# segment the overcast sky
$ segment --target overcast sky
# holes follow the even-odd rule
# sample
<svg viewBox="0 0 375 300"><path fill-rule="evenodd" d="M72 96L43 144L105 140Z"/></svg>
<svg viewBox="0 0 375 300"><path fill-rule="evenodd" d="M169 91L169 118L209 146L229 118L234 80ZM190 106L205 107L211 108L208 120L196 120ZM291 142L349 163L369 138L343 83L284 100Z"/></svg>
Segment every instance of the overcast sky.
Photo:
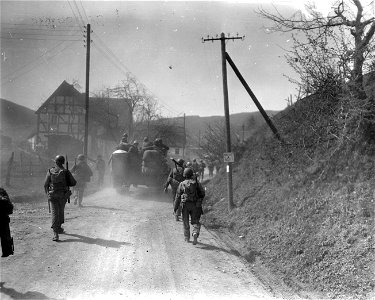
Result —
<svg viewBox="0 0 375 300"><path fill-rule="evenodd" d="M76 1L1 1L1 97L36 110L64 80L70 83L76 79L84 89L85 81L86 52L81 24L91 23L92 28L90 92L96 92L106 87L114 87L125 75L128 70L157 97L166 116L175 116L183 114L207 116L224 114L222 86L220 41L201 43L201 37L214 36L221 33L245 35L245 40L227 41L227 51L266 110L280 110L286 107L286 98L291 94L296 94L295 86L289 83L284 74L293 75L285 61L283 48L290 47L290 36L278 33L269 34L266 30L267 22L254 12L260 7L272 9L271 1L219 2L202 2L188 1L184 2ZM228 65L228 76L230 113L257 111L255 106ZM286 1L273 1L279 9L288 14L301 7L302 1Z"/></svg>

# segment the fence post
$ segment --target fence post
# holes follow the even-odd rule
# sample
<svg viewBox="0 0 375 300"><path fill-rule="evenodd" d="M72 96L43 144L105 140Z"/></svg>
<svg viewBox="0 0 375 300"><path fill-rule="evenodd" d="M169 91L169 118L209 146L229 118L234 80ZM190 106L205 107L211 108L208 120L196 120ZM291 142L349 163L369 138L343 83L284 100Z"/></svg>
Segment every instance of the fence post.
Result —
<svg viewBox="0 0 375 300"><path fill-rule="evenodd" d="M5 184L8 188L10 185L11 169L12 169L14 157L14 152L12 152L11 156L8 162L6 178L6 182Z"/></svg>

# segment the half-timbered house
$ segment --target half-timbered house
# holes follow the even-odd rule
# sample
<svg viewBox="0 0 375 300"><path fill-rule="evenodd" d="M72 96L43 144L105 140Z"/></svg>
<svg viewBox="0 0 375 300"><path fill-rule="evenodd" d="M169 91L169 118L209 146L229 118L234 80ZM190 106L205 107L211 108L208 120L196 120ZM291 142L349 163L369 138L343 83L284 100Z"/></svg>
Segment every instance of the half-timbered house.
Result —
<svg viewBox="0 0 375 300"><path fill-rule="evenodd" d="M85 94L81 93L70 84L64 81L62 83L42 105L36 112L37 116L37 131L33 143L36 147L43 148L49 156L57 153L64 154L75 155L82 153L85 133ZM130 117L128 106L124 100L111 98L97 98L89 97L89 106L88 155L94 158L97 154L108 155L112 152L120 137L123 132L127 128Z"/></svg>

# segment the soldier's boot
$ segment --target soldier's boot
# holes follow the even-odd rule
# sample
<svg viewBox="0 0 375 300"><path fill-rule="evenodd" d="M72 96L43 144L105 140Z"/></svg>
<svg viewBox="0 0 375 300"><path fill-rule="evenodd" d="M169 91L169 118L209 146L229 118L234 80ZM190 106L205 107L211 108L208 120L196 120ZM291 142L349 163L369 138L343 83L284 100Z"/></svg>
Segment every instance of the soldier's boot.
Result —
<svg viewBox="0 0 375 300"><path fill-rule="evenodd" d="M185 242L190 242L190 238L189 237L185 237Z"/></svg>
<svg viewBox="0 0 375 300"><path fill-rule="evenodd" d="M57 231L54 231L53 239L51 240L55 241L59 241L59 236Z"/></svg>
<svg viewBox="0 0 375 300"><path fill-rule="evenodd" d="M60 226L57 231L59 233L57 234L61 234L65 233L64 228L63 228Z"/></svg>
<svg viewBox="0 0 375 300"><path fill-rule="evenodd" d="M196 245L197 243L198 234L196 233L194 233L193 236L193 245Z"/></svg>

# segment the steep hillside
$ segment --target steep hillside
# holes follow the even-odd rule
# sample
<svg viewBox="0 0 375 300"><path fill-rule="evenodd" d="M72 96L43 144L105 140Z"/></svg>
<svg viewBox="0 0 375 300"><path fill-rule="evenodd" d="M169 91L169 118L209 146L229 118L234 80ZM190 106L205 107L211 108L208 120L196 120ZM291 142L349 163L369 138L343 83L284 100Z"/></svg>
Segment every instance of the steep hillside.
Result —
<svg viewBox="0 0 375 300"><path fill-rule="evenodd" d="M221 176L216 176L208 186L208 193L203 220L204 225L226 228L244 240L242 254L252 261L260 259L292 286L301 291L311 291L325 298L358 299L374 297L375 278L374 241L374 212L375 152L374 145L362 144L340 147L336 138L329 130L334 124L333 109L329 109L318 99L310 98L299 102L274 117L275 123L286 143L280 143L272 134L270 129L264 126L247 142L247 148L240 161L234 164L233 183L235 207L229 214L226 187L226 177L223 169Z"/></svg>
<svg viewBox="0 0 375 300"><path fill-rule="evenodd" d="M4 99L0 99L0 129L2 134L8 136L12 137L13 141L18 142L24 141L32 132L36 130L36 115L34 111L30 109L12 102Z"/></svg>

